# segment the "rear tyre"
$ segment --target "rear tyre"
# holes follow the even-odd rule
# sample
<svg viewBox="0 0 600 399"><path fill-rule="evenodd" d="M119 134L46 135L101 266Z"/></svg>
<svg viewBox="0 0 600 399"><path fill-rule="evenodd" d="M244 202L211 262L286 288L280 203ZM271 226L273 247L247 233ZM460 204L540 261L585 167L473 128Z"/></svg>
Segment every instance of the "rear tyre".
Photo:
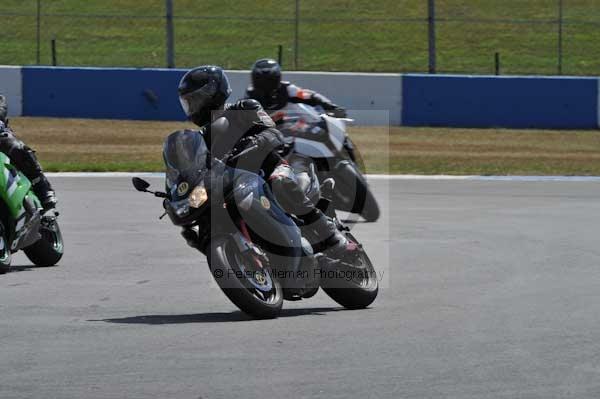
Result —
<svg viewBox="0 0 600 399"><path fill-rule="evenodd" d="M339 304L348 309L362 309L368 307L376 298L378 294L378 281L376 272L368 256L364 250L360 247L357 257L351 262L353 266L339 266L335 271L336 277L327 281L322 281L322 287L326 294ZM347 234L347 239L357 242L351 234Z"/></svg>
<svg viewBox="0 0 600 399"><path fill-rule="evenodd" d="M256 260L248 253L242 253L232 239L227 237L211 241L208 261L210 270L218 285L225 294L240 310L257 319L267 319L276 318L280 313L283 303L283 292L279 281L273 278L271 270L266 264L261 268L257 267Z"/></svg>
<svg viewBox="0 0 600 399"><path fill-rule="evenodd" d="M38 266L45 267L56 265L62 257L64 248L62 235L57 221L53 221L46 225L42 225L40 229L41 238L33 244L25 248L24 247L24 252L31 262Z"/></svg>
<svg viewBox="0 0 600 399"><path fill-rule="evenodd" d="M7 233L5 232L4 225L0 221L0 274L4 274L9 272L11 263L11 254L9 246L7 237Z"/></svg>

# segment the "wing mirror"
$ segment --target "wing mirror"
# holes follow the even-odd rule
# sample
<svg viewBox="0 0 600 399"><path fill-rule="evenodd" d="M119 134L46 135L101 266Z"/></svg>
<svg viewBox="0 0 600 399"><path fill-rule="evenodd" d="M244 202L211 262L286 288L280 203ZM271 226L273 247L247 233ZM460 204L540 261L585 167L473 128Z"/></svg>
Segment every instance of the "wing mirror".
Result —
<svg viewBox="0 0 600 399"><path fill-rule="evenodd" d="M150 183L138 177L133 177L132 179L132 183L136 190L142 192L147 192L148 187L150 187Z"/></svg>

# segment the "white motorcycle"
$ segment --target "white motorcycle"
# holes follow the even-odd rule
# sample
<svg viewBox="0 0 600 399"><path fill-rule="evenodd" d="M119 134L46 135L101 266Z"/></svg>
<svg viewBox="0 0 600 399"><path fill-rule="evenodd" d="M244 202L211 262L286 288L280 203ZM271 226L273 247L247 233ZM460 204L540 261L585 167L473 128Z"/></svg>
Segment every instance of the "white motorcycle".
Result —
<svg viewBox="0 0 600 399"><path fill-rule="evenodd" d="M289 103L282 109L268 111L280 130L284 135L287 143L291 148L291 153L312 158L316 167L320 182L330 177L335 180L335 194L332 203L336 209L359 214L367 221L374 222L380 217L380 211L378 205L361 171L363 163L350 138L346 132L346 124L353 121L352 119L332 117L318 109L305 104L297 103Z"/></svg>

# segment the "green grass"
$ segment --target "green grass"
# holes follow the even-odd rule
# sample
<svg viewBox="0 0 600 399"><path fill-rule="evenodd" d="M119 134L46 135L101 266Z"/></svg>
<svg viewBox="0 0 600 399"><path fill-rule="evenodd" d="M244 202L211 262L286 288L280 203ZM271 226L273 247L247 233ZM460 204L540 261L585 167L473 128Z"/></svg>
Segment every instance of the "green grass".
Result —
<svg viewBox="0 0 600 399"><path fill-rule="evenodd" d="M427 2L423 0L327 0L300 0L299 51L299 70L414 72L427 71ZM557 23L557 0L437 0L437 54L439 72L492 73L494 69L494 52L500 52L503 74L555 74L557 70ZM164 0L42 0L41 49L41 64L50 64L50 40L56 38L59 65L165 67ZM219 64L231 69L247 69L258 57L277 56L277 45L283 45L284 66L293 68L295 0L174 0L176 21L175 26L176 63L179 68L208 63ZM565 11L563 73L573 75L598 75L600 70L600 7L598 0L566 0ZM30 65L36 63L36 0L3 0L0 15L3 25L0 43L0 64ZM123 16L134 15L140 18L89 17L90 14ZM476 22L482 20L512 20L517 22Z"/></svg>
<svg viewBox="0 0 600 399"><path fill-rule="evenodd" d="M600 176L600 131L555 131L531 130L419 128L401 127L351 127L350 133L364 161L368 173L414 174L497 175L591 175ZM173 130L193 127L185 123L41 118L13 118L11 123L18 136L35 149L45 169L51 171L160 171L164 169L161 157L162 141Z"/></svg>

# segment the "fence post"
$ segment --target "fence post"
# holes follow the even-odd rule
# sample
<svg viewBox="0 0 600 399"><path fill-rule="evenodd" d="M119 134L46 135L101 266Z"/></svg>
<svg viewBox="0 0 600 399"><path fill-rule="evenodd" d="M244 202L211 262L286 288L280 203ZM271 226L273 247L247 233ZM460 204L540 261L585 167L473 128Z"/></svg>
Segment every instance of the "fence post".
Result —
<svg viewBox="0 0 600 399"><path fill-rule="evenodd" d="M562 75L563 42L563 0L558 0L558 75Z"/></svg>
<svg viewBox="0 0 600 399"><path fill-rule="evenodd" d="M495 52L495 75L500 75L500 56L499 52Z"/></svg>
<svg viewBox="0 0 600 399"><path fill-rule="evenodd" d="M435 25L435 0L428 0L428 31L429 53L429 74L436 74L436 48Z"/></svg>
<svg viewBox="0 0 600 399"><path fill-rule="evenodd" d="M174 36L173 13L173 0L165 0L166 14L166 62L168 68L175 68L174 41Z"/></svg>
<svg viewBox="0 0 600 399"><path fill-rule="evenodd" d="M37 0L36 26L36 65L40 65L40 40L41 11L41 0Z"/></svg>
<svg viewBox="0 0 600 399"><path fill-rule="evenodd" d="M294 69L297 70L299 66L299 24L300 4L300 0L296 0L295 3L295 23L294 46Z"/></svg>
<svg viewBox="0 0 600 399"><path fill-rule="evenodd" d="M283 47L282 45L278 45L278 63L281 67L282 63L282 57Z"/></svg>
<svg viewBox="0 0 600 399"><path fill-rule="evenodd" d="M57 66L57 62L56 45L56 39L54 38L52 38L51 43L51 50L52 66Z"/></svg>

